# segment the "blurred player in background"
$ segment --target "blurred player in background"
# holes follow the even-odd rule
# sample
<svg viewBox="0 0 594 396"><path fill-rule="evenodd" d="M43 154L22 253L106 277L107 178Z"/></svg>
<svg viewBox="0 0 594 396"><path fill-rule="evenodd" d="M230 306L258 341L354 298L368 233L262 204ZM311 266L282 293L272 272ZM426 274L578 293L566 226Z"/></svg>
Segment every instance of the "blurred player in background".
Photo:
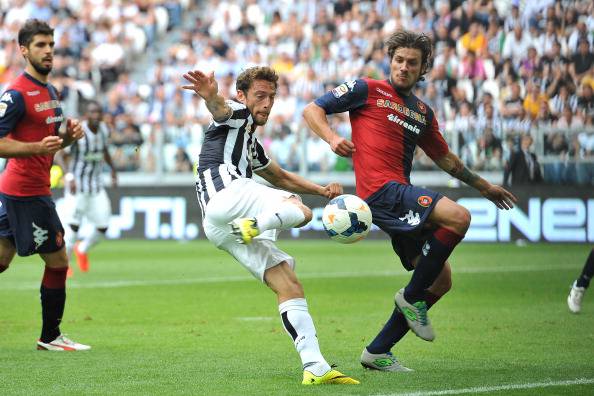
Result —
<svg viewBox="0 0 594 396"><path fill-rule="evenodd" d="M220 249L227 251L256 277L276 293L283 326L292 339L303 363L303 385L330 384L358 384L359 382L333 369L322 356L312 318L309 313L302 286L298 280L294 271L295 260L275 246L277 231L303 226L311 220L312 212L295 193L306 193L332 198L342 193L342 186L336 183L321 186L283 169L274 161L269 158L254 133L256 128L266 123L275 99L278 77L275 71L268 67L253 67L245 70L238 77L236 82L238 102L224 99L218 92L218 84L214 78L214 73L207 75L199 71L190 72L184 76L191 84L183 87L203 97L214 120L206 131L198 162L196 187L202 212L205 236ZM279 189L271 188L255 182L252 177L254 172Z"/></svg>
<svg viewBox="0 0 594 396"><path fill-rule="evenodd" d="M0 272L6 271L16 252L21 256L39 254L45 263L45 269L41 285L42 327L41 335L37 343L37 349L55 351L78 351L91 349L90 347L70 340L61 333L60 328L66 297L65 289L68 264L63 240L64 230L57 213L50 193L50 170L55 152L84 136L82 128L77 120L68 120L65 132L61 134L60 127L64 119L59 97L55 87L48 83L48 75L52 68L54 48L53 29L42 21L34 19L27 21L18 34L18 43L26 64L24 72L14 80L0 98L0 156L10 160L0 178Z"/></svg>
<svg viewBox="0 0 594 396"><path fill-rule="evenodd" d="M590 284L591 279L594 275L594 249L592 249L582 270L580 277L573 282L570 292L567 298L567 303L571 312L578 313L581 311L582 300L585 293Z"/></svg>
<svg viewBox="0 0 594 396"><path fill-rule="evenodd" d="M418 336L431 342L435 336L426 311L451 288L451 270L447 260L454 248L463 238L470 224L470 214L467 209L436 192L410 184L410 174L415 149L417 145L441 168L451 175L471 186L502 209L512 208L515 197L500 186L493 185L468 169L454 153L450 151L440 131L433 110L412 93L416 84L428 70L433 46L427 35L398 30L386 42L390 62L390 78L386 80L360 79L342 84L311 103L304 110L304 118L312 130L330 145L334 152L342 156L352 156L355 170L357 195L366 200L371 209L374 223L390 236L393 248L407 270L414 270L410 282L395 294L396 308L382 330L363 351L360 362L364 367L385 371L411 371L399 363L391 352L392 347L411 329ZM352 142L332 131L326 115L349 111L352 128Z"/></svg>
<svg viewBox="0 0 594 396"><path fill-rule="evenodd" d="M66 253L69 261L73 250L76 256L78 267L83 272L87 272L89 268L88 250L104 238L109 225L111 210L110 200L103 185L102 174L105 164L110 166L112 186L117 186L117 174L108 149L109 130L107 125L103 120L103 113L100 104L95 101L91 101L87 104L85 118L82 123L82 127L85 133L85 137L77 141L71 146L69 151L62 152L61 159L63 168L68 170L64 177L65 204L64 221L70 229L65 233ZM94 227L84 238L81 242L77 243L79 230L83 219L87 219Z"/></svg>

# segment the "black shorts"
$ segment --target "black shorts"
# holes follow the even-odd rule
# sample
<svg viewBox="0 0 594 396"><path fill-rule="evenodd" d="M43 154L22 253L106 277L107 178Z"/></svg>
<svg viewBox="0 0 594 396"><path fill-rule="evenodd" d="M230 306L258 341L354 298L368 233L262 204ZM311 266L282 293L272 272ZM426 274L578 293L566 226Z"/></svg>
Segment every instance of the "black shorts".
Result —
<svg viewBox="0 0 594 396"><path fill-rule="evenodd" d="M64 229L57 214L54 203L50 196L17 197L0 194L0 237L10 239L15 246L19 256L27 256L39 253L52 253L60 250L64 245Z"/></svg>
<svg viewBox="0 0 594 396"><path fill-rule="evenodd" d="M425 224L435 205L443 196L439 193L419 187L392 182L388 182L379 190L366 199L372 213L374 223L390 236L393 248L405 268L409 271L413 269L412 261L419 255L426 240L431 234L431 230L428 230Z"/></svg>

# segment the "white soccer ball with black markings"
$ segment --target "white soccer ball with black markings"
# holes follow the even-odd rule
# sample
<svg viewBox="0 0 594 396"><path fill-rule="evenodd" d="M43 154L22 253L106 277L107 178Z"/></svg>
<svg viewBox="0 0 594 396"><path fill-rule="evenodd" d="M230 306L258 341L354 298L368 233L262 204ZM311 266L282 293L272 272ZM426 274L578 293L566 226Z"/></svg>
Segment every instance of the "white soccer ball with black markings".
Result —
<svg viewBox="0 0 594 396"><path fill-rule="evenodd" d="M332 199L324 208L322 219L323 225L326 232L332 240L346 244L353 243L365 238L372 226L372 215L369 207L366 202L354 195L345 194Z"/></svg>

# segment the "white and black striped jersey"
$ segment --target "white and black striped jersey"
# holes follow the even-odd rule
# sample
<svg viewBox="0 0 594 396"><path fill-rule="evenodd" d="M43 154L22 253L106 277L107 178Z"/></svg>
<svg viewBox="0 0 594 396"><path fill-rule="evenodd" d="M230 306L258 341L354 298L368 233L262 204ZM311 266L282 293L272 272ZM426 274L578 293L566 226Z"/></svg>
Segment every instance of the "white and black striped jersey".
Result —
<svg viewBox="0 0 594 396"><path fill-rule="evenodd" d="M204 135L204 140L199 154L196 181L196 188L203 215L205 206L213 196L231 183L234 179L243 178L252 178L253 172L264 168L269 165L270 160L262 146L254 134L256 126L253 122L252 116L244 104L229 100L225 102L234 110L228 121L220 122L213 121Z"/></svg>
<svg viewBox="0 0 594 396"><path fill-rule="evenodd" d="M84 137L74 142L70 147L70 155L69 172L73 173L76 186L76 193L83 193L94 194L99 192L103 187L103 183L101 174L104 166L104 151L107 147L109 132L108 128L104 122L100 122L97 133L91 131L86 120L82 122L82 127L85 133Z"/></svg>

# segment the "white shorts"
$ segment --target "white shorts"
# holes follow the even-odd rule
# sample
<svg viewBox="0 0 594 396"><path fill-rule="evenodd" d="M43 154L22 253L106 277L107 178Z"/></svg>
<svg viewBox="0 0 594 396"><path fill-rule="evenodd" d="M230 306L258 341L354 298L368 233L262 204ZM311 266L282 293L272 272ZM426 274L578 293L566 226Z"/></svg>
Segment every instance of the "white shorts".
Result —
<svg viewBox="0 0 594 396"><path fill-rule="evenodd" d="M284 200L294 195L293 193L268 187L258 183L251 179L236 179L210 199L205 209L203 225L206 237L219 248L228 252L257 278L264 282L264 273L267 269L275 266L285 261L294 269L295 262L293 258L274 245L277 235L277 230L267 230L253 240L251 244L247 245L241 244L236 240L237 236L230 234L231 228L229 224L232 220L241 217L253 217L277 205Z"/></svg>
<svg viewBox="0 0 594 396"><path fill-rule="evenodd" d="M63 224L70 225L80 226L84 217L97 228L108 228L111 215L111 205L106 192L103 188L97 194L86 194L82 193L76 194L65 193L64 201L63 220Z"/></svg>

